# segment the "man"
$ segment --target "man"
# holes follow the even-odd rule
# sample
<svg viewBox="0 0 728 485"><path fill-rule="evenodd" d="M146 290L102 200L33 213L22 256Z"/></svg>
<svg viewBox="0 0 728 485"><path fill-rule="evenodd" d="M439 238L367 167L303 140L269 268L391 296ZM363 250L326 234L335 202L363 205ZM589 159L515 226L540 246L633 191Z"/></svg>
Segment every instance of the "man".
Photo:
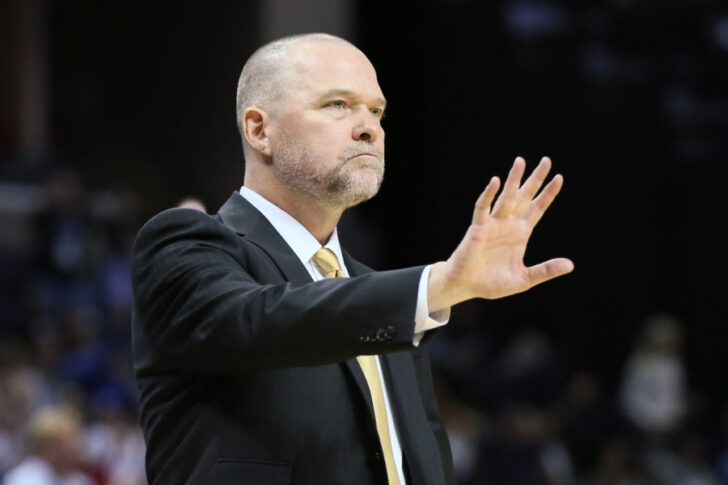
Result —
<svg viewBox="0 0 728 485"><path fill-rule="evenodd" d="M133 348L146 442L149 483L274 484L438 484L454 482L450 451L433 392L426 354L418 345L430 330L446 323L451 305L473 298L496 298L515 293L572 270L571 261L559 258L527 269L522 262L530 232L561 188L562 178L556 175L536 197L551 165L545 158L521 187L526 162L517 158L498 200L492 205L500 183L494 176L476 203L472 225L450 259L429 266L374 273L341 250L335 228L344 210L375 195L382 180L384 165L384 132L380 124L386 104L371 63L361 51L342 39L321 33L281 39L256 50L244 67L238 87L237 116L246 158L244 188L232 195L215 216L184 209L167 210L146 223L136 241L133 260L134 301Z"/></svg>

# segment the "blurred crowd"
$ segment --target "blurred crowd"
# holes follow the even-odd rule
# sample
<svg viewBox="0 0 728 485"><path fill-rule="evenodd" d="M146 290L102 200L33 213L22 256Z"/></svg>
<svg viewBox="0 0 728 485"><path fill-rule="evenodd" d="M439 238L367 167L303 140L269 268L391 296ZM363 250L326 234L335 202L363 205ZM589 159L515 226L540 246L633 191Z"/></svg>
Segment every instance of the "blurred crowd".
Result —
<svg viewBox="0 0 728 485"><path fill-rule="evenodd" d="M136 394L130 356L130 320L132 301L128 256L138 224L136 199L125 193L90 193L85 190L78 175L71 169L59 168L48 171L44 181L36 185L3 184L1 197L14 199L14 206L4 205L2 212L3 229L0 235L0 323L0 479L4 485L137 485L144 483L144 443L137 419Z"/></svg>
<svg viewBox="0 0 728 485"><path fill-rule="evenodd" d="M588 369L569 368L546 335L534 328L517 331L505 346L489 356L483 350L482 329L465 326L435 342L432 355L440 377L440 402L450 437L459 484L569 485L715 485L728 483L728 408L723 408L718 424L711 414L707 396L689 387L690 380L682 356L683 324L671 314L657 314L647 319L628 358L618 371L619 379L616 386L607 386L597 373Z"/></svg>
<svg viewBox="0 0 728 485"><path fill-rule="evenodd" d="M137 421L137 403L130 354L130 319L132 308L129 256L135 234L142 220L138 201L128 193L93 193L86 190L77 174L70 169L53 169L26 200L26 207L14 207L15 214L2 214L9 237L0 235L1 288L0 325L0 476L3 485L134 485L144 484L144 442ZM468 303L456 312L451 326L428 344L442 409L450 437L458 479L460 484L541 485L706 485L728 483L728 407L718 423L707 414L706 396L692 388L683 358L683 324L673 315L659 314L647 319L618 375L618 385L608 386L595 370L572 368L545 332L525 326L512 334L504 346L488 345L488 326L480 324L482 307ZM204 211L199 201L187 200L179 204ZM32 189L3 185L0 191Z"/></svg>

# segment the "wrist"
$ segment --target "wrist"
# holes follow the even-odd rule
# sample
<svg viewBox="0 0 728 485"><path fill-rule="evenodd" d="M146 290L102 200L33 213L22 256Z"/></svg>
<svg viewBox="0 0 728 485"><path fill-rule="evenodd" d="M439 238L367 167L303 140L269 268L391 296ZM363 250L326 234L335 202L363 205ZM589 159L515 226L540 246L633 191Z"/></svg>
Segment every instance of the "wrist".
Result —
<svg viewBox="0 0 728 485"><path fill-rule="evenodd" d="M430 271L428 283L428 308L431 313L447 309L456 304L470 298L460 286L456 278L452 277L449 267L447 262L441 261L432 265Z"/></svg>

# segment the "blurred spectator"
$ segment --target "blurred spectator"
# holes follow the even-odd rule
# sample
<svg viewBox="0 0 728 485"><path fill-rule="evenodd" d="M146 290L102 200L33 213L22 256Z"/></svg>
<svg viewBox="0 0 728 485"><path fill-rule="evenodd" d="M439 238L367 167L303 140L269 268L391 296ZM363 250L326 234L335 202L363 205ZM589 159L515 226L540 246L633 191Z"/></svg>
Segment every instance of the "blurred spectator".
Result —
<svg viewBox="0 0 728 485"><path fill-rule="evenodd" d="M572 456L577 473L582 474L595 469L597 465L600 445L618 426L618 418L617 411L612 401L605 396L598 376L588 371L577 371L570 380L564 400L560 408L560 421L562 422L563 436Z"/></svg>
<svg viewBox="0 0 728 485"><path fill-rule="evenodd" d="M115 409L115 406L105 403L98 406L100 415L84 431L85 460L98 465L106 478L105 485L137 485L145 483L144 466L145 445L141 430L136 420L126 415L120 410Z"/></svg>
<svg viewBox="0 0 728 485"><path fill-rule="evenodd" d="M44 182L46 206L39 216L38 225L41 260L45 263L47 269L58 277L70 277L77 276L87 267L90 245L90 231L88 215L85 204L86 193L78 174L70 168L55 168L50 171Z"/></svg>
<svg viewBox="0 0 728 485"><path fill-rule="evenodd" d="M186 198L182 200L178 203L178 208L186 208L196 210L203 212L206 212L206 208L203 202L199 199L190 197L191 198Z"/></svg>
<svg viewBox="0 0 728 485"><path fill-rule="evenodd" d="M48 383L42 372L24 363L12 362L12 359L20 357L25 350L18 346L6 343L5 358L0 364L0 420L0 477L23 458L22 426L27 422L33 410L40 406L47 398ZM7 356L15 354L13 358Z"/></svg>
<svg viewBox="0 0 728 485"><path fill-rule="evenodd" d="M487 432L487 423L485 414L473 408L453 395L443 380L437 380L436 385L437 395L444 423L446 427L453 457L453 461L457 482L461 485L475 484L473 475L478 462L479 445L483 435Z"/></svg>
<svg viewBox="0 0 728 485"><path fill-rule="evenodd" d="M669 315L655 315L646 322L642 338L628 361L622 383L621 394L621 405L626 416L642 431L654 439L664 438L680 426L685 415L687 402L686 374L680 353L682 339L681 326L677 319Z"/></svg>
<svg viewBox="0 0 728 485"><path fill-rule="evenodd" d="M2 485L94 485L92 479L81 470L80 423L76 414L68 409L57 407L41 409L30 420L29 431L30 455L8 473L4 480Z"/></svg>
<svg viewBox="0 0 728 485"><path fill-rule="evenodd" d="M491 483L515 485L569 485L574 483L575 478L573 466L568 451L558 437L557 421L554 415L548 411L534 406L512 403L504 406L495 421L494 432L484 440L479 462L479 469L476 474L477 478L473 483Z"/></svg>
<svg viewBox="0 0 728 485"><path fill-rule="evenodd" d="M559 356L547 336L535 328L527 328L517 333L500 355L494 365L494 384L497 388L501 399L513 400L536 404L544 407L551 406L562 395L563 379L563 371Z"/></svg>
<svg viewBox="0 0 728 485"><path fill-rule="evenodd" d="M652 449L647 456L647 463L652 476L661 485L719 485L709 464L704 440L696 434L691 434L682 439L675 453L661 448Z"/></svg>

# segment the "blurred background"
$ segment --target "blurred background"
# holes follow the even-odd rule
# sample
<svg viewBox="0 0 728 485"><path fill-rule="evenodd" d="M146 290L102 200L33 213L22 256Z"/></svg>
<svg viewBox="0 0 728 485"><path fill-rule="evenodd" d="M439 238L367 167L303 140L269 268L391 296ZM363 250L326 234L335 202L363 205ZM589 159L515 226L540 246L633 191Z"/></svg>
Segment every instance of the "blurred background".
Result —
<svg viewBox="0 0 728 485"><path fill-rule="evenodd" d="M340 35L359 45L374 63L387 99L387 174L379 196L347 214L339 230L344 246L366 264L382 270L446 259L467 227L475 199L491 175L505 175L514 157L522 154L532 167L545 154L565 177L564 190L534 233L526 262L567 255L577 263L575 273L509 299L466 303L454 309L451 323L428 344L459 479L462 484L698 485L728 483L728 384L726 284L728 265L725 199L728 122L728 4L714 0L430 0L402 2L338 0L214 2L96 2L88 0L3 0L0 6L0 475L7 484L142 485L144 444L137 422L136 390L131 365L129 255L136 232L148 217L194 196L212 213L242 184L243 160L233 109L237 79L245 59L262 43L293 32L324 31Z"/></svg>

